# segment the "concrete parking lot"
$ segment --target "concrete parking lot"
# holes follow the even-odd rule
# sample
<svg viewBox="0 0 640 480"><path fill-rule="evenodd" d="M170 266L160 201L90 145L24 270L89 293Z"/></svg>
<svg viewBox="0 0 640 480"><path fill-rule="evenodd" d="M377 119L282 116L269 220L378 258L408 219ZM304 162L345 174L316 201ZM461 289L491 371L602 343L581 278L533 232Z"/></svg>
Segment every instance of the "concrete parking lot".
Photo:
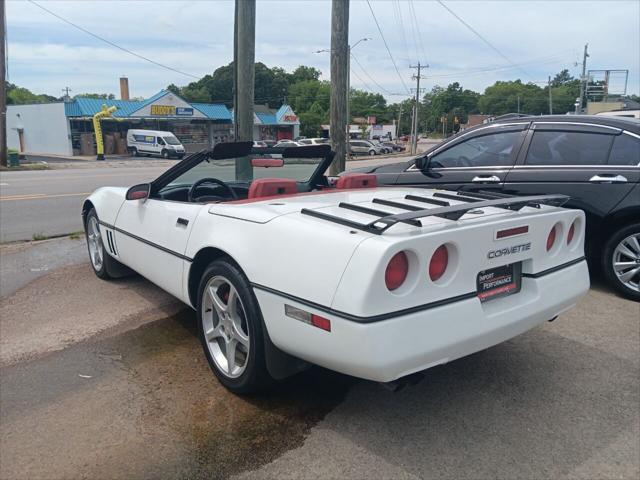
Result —
<svg viewBox="0 0 640 480"><path fill-rule="evenodd" d="M375 383L362 381L316 368L288 380L272 391L255 397L236 397L220 387L208 368L195 333L195 314L139 276L108 283L95 278L86 260L84 240L63 238L30 244L0 246L0 479L140 478L443 478L462 479L493 478L639 478L640 470L640 304L619 298L595 279L595 285L577 307L551 322L495 347L427 371L423 381L394 394Z"/></svg>

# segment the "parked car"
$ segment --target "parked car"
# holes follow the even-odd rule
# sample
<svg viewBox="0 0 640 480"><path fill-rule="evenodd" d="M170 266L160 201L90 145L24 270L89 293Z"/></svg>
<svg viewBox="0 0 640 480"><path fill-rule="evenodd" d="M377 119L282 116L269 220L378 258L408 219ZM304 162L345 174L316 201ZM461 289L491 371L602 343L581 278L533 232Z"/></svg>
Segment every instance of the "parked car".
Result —
<svg viewBox="0 0 640 480"><path fill-rule="evenodd" d="M290 147L301 146L296 141L285 139L286 140L281 140L277 142L274 146L274 147L279 148L286 147Z"/></svg>
<svg viewBox="0 0 640 480"><path fill-rule="evenodd" d="M569 195L568 207L583 209L586 213L587 253L592 268L601 267L606 278L617 291L629 298L640 300L640 121L617 117L571 115L510 118L470 128L450 138L410 162L358 170L376 174L380 184L426 186L469 191L526 195L552 193Z"/></svg>
<svg viewBox="0 0 640 480"><path fill-rule="evenodd" d="M185 148L172 132L164 131L159 131L135 129L129 129L126 136L127 142L127 148L130 154L134 156L147 155L160 156L164 158L183 158L185 154Z"/></svg>
<svg viewBox="0 0 640 480"><path fill-rule="evenodd" d="M274 147L277 143L277 141L273 140L263 140L263 141L267 146L268 147Z"/></svg>
<svg viewBox="0 0 640 480"><path fill-rule="evenodd" d="M394 152L398 152L405 151L406 147L397 143L390 141L386 141L382 143L383 145L389 148Z"/></svg>
<svg viewBox="0 0 640 480"><path fill-rule="evenodd" d="M266 142L264 141L253 141L253 147L256 148L267 148L268 146Z"/></svg>
<svg viewBox="0 0 640 480"><path fill-rule="evenodd" d="M385 145L385 144L379 141L374 139L369 141L374 145L379 148L382 154L386 154L393 153L393 148Z"/></svg>
<svg viewBox="0 0 640 480"><path fill-rule="evenodd" d="M301 145L318 145L325 144L329 143L330 140L327 138L303 138L305 139L300 139L296 142Z"/></svg>
<svg viewBox="0 0 640 480"><path fill-rule="evenodd" d="M589 289L588 272L583 252L584 212L559 207L567 200L561 195L497 198L472 204L462 196L411 187L377 188L375 175L350 175L341 177L332 189L324 175L334 157L329 146L288 148L280 158L264 158L264 154L251 152L251 142L218 143L213 150L193 154L151 182L129 187L102 187L84 201L82 211L92 268L102 280L122 276L131 268L196 310L198 332L208 364L221 383L236 393L251 392L315 364L353 376L385 383L501 343L550 319L574 305ZM392 214L404 201L414 206L410 213Z"/></svg>
<svg viewBox="0 0 640 480"><path fill-rule="evenodd" d="M355 155L366 155L373 156L382 153L382 149L374 144L367 140L351 140L349 141L351 153Z"/></svg>

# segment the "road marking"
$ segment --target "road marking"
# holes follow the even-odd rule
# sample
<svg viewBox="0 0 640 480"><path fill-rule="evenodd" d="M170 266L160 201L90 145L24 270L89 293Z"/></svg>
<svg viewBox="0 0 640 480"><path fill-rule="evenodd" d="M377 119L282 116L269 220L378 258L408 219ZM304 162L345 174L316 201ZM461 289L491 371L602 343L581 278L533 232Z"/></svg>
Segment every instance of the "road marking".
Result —
<svg viewBox="0 0 640 480"><path fill-rule="evenodd" d="M0 183L0 186L9 186L9 184L7 183Z"/></svg>
<svg viewBox="0 0 640 480"><path fill-rule="evenodd" d="M82 193L77 193L55 194L20 194L16 195L0 196L0 201L8 201L29 200L54 198L61 197L84 196L90 195L91 192L86 192Z"/></svg>

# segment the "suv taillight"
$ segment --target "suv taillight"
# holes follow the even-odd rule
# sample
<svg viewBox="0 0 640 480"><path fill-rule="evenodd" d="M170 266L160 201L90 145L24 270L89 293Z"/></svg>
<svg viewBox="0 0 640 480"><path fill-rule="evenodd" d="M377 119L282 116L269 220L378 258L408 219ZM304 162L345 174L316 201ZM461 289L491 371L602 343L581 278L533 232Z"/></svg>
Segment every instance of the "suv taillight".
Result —
<svg viewBox="0 0 640 480"><path fill-rule="evenodd" d="M443 276L447 268L448 264L448 256L449 258L447 247L444 245L442 245L436 249L430 261L429 266L429 275L431 280L435 282Z"/></svg>
<svg viewBox="0 0 640 480"><path fill-rule="evenodd" d="M385 283L388 290L393 291L400 287L404 282L408 274L409 266L407 255L403 252L399 252L392 257L387 266L385 273Z"/></svg>

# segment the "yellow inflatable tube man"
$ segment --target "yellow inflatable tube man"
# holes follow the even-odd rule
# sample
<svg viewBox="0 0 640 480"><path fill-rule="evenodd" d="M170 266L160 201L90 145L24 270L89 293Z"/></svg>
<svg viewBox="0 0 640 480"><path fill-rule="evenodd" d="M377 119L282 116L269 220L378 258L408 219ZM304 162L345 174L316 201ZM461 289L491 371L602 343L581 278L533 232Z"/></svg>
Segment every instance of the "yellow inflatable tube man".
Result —
<svg viewBox="0 0 640 480"><path fill-rule="evenodd" d="M104 147L103 136L100 121L103 118L107 117L111 117L113 112L117 110L116 106L107 107L104 103L101 110L93 116L93 123L95 135L97 156L96 160L105 160L104 153Z"/></svg>

